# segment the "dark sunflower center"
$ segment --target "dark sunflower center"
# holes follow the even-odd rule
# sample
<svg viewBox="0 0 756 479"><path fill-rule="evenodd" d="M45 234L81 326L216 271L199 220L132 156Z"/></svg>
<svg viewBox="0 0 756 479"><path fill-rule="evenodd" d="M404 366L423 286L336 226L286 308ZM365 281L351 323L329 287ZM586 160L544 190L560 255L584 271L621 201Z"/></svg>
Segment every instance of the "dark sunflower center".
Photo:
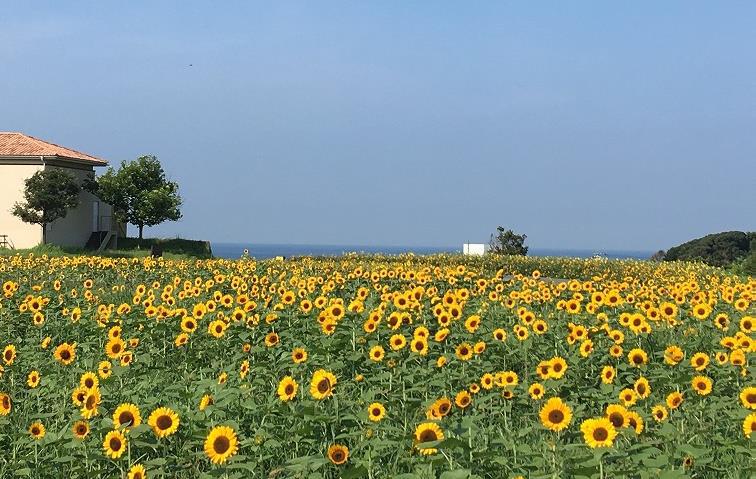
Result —
<svg viewBox="0 0 756 479"><path fill-rule="evenodd" d="M602 427L596 428L593 433L593 438L597 441L605 441L608 437L608 432L605 428Z"/></svg>
<svg viewBox="0 0 756 479"><path fill-rule="evenodd" d="M121 441L118 437L113 437L109 442L109 446L111 450L115 451L119 451L121 449L122 445Z"/></svg>
<svg viewBox="0 0 756 479"><path fill-rule="evenodd" d="M624 423L624 417L619 413L612 413L609 417L609 421L616 427L621 427Z"/></svg>
<svg viewBox="0 0 756 479"><path fill-rule="evenodd" d="M555 424L559 424L563 421L565 417L563 412L559 410L553 410L548 413L548 418L550 422Z"/></svg>
<svg viewBox="0 0 756 479"><path fill-rule="evenodd" d="M63 350L60 355L63 360L66 360L70 359L71 355L71 353L67 350Z"/></svg>
<svg viewBox="0 0 756 479"><path fill-rule="evenodd" d="M219 436L214 440L213 445L213 449L216 453L220 454L224 454L226 452L230 449L230 439L224 436Z"/></svg>
<svg viewBox="0 0 756 479"><path fill-rule="evenodd" d="M287 384L285 388L285 393L286 395L290 395L293 394L294 390L294 389L293 385L289 384Z"/></svg>
<svg viewBox="0 0 756 479"><path fill-rule="evenodd" d="M157 418L156 424L158 428L162 430L166 430L170 428L172 426L173 422L172 418L170 416L166 415L162 415Z"/></svg>
<svg viewBox="0 0 756 479"><path fill-rule="evenodd" d="M330 381L326 378L325 378L318 382L317 387L318 392L322 394L327 393L330 389Z"/></svg>
<svg viewBox="0 0 756 479"><path fill-rule="evenodd" d="M756 403L756 393L751 393L746 396L746 402L750 404L752 404Z"/></svg>
<svg viewBox="0 0 756 479"><path fill-rule="evenodd" d="M135 420L135 419L132 413L128 411L125 411L120 414L118 420L119 418L119 423L122 425L127 425L132 424Z"/></svg>
<svg viewBox="0 0 756 479"><path fill-rule="evenodd" d="M84 425L81 425L77 426L77 434L81 436L83 436L87 431L87 427Z"/></svg>
<svg viewBox="0 0 756 479"><path fill-rule="evenodd" d="M344 460L344 453L340 450L338 450L334 452L332 457L333 457L334 462L340 462Z"/></svg>
<svg viewBox="0 0 756 479"><path fill-rule="evenodd" d="M382 413L381 412L379 408L374 408L372 411L372 415L374 416L378 416Z"/></svg>
<svg viewBox="0 0 756 479"><path fill-rule="evenodd" d="M436 441L437 437L436 433L432 430L426 430L421 433L419 441L421 443Z"/></svg>
<svg viewBox="0 0 756 479"><path fill-rule="evenodd" d="M85 405L87 409L92 409L95 407L96 403L96 399L94 395L90 395L88 396L87 396Z"/></svg>
<svg viewBox="0 0 756 479"><path fill-rule="evenodd" d="M90 389L94 386L94 382L91 378L87 378L85 381L85 386Z"/></svg>

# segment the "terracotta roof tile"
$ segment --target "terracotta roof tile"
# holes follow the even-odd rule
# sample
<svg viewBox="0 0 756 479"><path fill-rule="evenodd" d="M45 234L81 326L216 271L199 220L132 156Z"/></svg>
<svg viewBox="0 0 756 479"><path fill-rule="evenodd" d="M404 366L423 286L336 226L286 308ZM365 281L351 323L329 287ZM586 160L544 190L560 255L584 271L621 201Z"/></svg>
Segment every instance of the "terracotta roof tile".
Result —
<svg viewBox="0 0 756 479"><path fill-rule="evenodd" d="M22 157L26 156L33 157L58 157L77 160L96 165L107 165L107 161L84 153L35 138L31 136L16 132L0 132L0 157Z"/></svg>

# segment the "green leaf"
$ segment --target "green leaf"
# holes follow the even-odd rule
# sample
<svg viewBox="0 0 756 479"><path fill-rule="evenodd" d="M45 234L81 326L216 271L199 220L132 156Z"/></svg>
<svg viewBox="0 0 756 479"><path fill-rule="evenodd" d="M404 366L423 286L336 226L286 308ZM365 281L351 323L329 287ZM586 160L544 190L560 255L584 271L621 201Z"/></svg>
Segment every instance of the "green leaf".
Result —
<svg viewBox="0 0 756 479"><path fill-rule="evenodd" d="M440 479L470 479L471 471L467 469L458 469L460 470L448 471L445 472L440 475Z"/></svg>

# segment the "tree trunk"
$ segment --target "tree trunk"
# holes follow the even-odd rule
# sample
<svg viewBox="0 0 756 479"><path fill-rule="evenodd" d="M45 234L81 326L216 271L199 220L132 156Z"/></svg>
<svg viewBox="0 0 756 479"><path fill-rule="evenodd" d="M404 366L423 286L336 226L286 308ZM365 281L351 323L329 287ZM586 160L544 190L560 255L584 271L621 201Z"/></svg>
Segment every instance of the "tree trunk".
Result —
<svg viewBox="0 0 756 479"><path fill-rule="evenodd" d="M48 224L44 223L42 225L42 243L44 246L47 242L47 225Z"/></svg>
<svg viewBox="0 0 756 479"><path fill-rule="evenodd" d="M142 240L143 238L143 230L144 226L145 225L141 224L139 226L138 224L139 230L139 240Z"/></svg>

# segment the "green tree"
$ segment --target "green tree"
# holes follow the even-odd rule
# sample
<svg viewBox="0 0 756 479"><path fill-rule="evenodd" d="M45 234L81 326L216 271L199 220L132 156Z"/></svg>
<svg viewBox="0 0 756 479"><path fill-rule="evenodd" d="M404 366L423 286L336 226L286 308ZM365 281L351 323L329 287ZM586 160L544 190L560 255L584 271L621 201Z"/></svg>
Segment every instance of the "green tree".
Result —
<svg viewBox="0 0 756 479"><path fill-rule="evenodd" d="M664 257L665 261L701 261L713 266L725 267L749 255L753 248L756 232L729 231L720 233L712 234L696 239L687 242L669 249Z"/></svg>
<svg viewBox="0 0 756 479"><path fill-rule="evenodd" d="M141 156L137 160L129 162L122 162L117 171L111 167L92 184L87 187L102 200L112 205L117 219L137 226L139 230L139 239L143 239L143 230L145 226L153 226L166 221L175 221L181 218L180 208L182 201L178 193L178 184L167 180L165 173L158 159L154 156Z"/></svg>
<svg viewBox="0 0 756 479"><path fill-rule="evenodd" d="M35 173L24 181L24 201L15 203L11 211L12 214L27 223L40 225L43 232L42 241L45 245L47 238L47 225L58 219L63 218L67 215L68 210L78 206L81 187L74 176L60 169L46 169Z"/></svg>
<svg viewBox="0 0 756 479"><path fill-rule="evenodd" d="M505 255L527 255L528 249L524 244L527 235L523 234L517 234L510 229L506 230L501 226L498 226L496 237L492 233L489 244L491 253Z"/></svg>

